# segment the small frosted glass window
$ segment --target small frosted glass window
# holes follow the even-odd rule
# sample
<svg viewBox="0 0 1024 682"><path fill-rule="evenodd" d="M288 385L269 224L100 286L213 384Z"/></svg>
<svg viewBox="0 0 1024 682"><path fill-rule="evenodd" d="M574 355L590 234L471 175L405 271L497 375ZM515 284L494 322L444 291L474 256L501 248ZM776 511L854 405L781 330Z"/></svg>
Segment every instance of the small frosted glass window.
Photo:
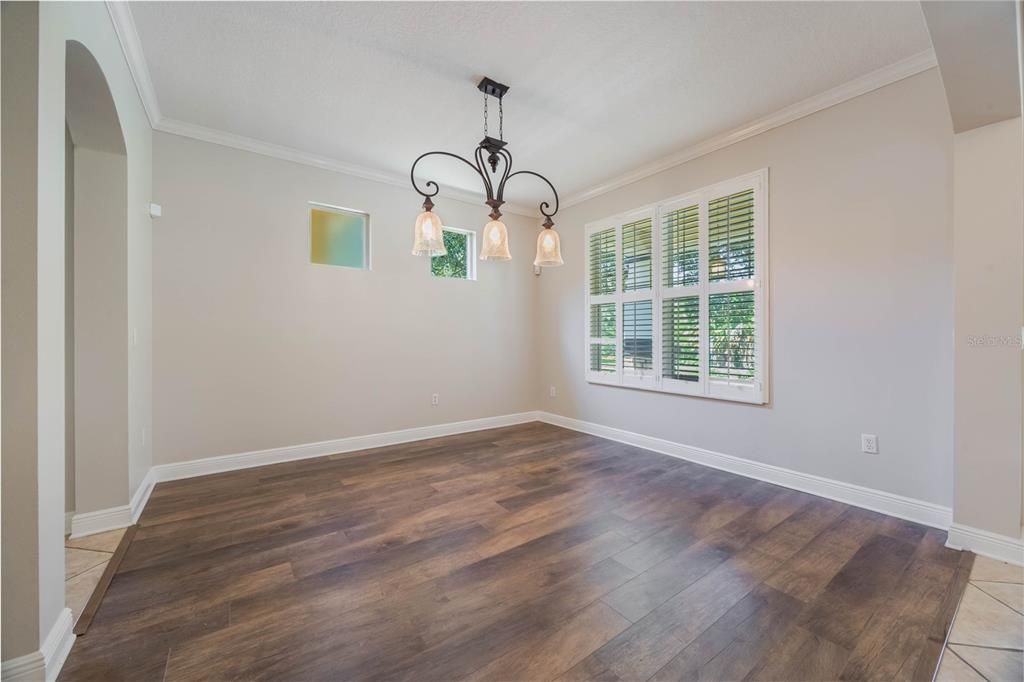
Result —
<svg viewBox="0 0 1024 682"><path fill-rule="evenodd" d="M367 214L348 210L322 207L311 207L311 252L310 259L313 263L363 269L368 268L368 258L369 236L368 230L369 218Z"/></svg>

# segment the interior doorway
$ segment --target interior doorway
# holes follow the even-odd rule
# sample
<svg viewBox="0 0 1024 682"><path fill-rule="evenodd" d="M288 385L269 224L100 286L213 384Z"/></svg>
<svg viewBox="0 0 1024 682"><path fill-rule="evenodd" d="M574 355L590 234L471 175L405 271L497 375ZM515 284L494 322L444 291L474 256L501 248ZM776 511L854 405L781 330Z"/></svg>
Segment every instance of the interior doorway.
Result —
<svg viewBox="0 0 1024 682"><path fill-rule="evenodd" d="M129 488L129 355L127 277L127 151L119 117L105 77L95 57L79 41L66 42L65 217L65 430L65 465L66 533L76 538L97 527L104 517L127 503ZM108 537L96 542L71 541L65 545L65 599L76 620L102 578L104 569L114 551Z"/></svg>

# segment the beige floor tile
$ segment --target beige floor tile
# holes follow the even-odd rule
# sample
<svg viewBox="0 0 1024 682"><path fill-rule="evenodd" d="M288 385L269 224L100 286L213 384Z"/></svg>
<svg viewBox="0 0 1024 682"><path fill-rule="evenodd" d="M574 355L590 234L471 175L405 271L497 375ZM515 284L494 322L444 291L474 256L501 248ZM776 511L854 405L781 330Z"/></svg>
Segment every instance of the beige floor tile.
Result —
<svg viewBox="0 0 1024 682"><path fill-rule="evenodd" d="M72 548L65 548L65 580L70 579L100 564L104 564L113 556L109 553Z"/></svg>
<svg viewBox="0 0 1024 682"><path fill-rule="evenodd" d="M983 591L1015 609L1019 612L1024 613L1024 585L1020 585L1012 583L1007 583L980 581L972 581L970 582Z"/></svg>
<svg viewBox="0 0 1024 682"><path fill-rule="evenodd" d="M980 675L960 659L952 652L947 649L943 653L942 659L935 677L935 682L984 682L985 678Z"/></svg>
<svg viewBox="0 0 1024 682"><path fill-rule="evenodd" d="M965 661L991 682L1020 682L1024 677L1024 652L980 647L971 647L959 645L949 646Z"/></svg>
<svg viewBox="0 0 1024 682"><path fill-rule="evenodd" d="M981 556L977 556L970 576L971 580L1024 583L1024 567L1010 564Z"/></svg>
<svg viewBox="0 0 1024 682"><path fill-rule="evenodd" d="M74 621L77 621L104 572L106 562L94 567L65 582L65 597L67 607L71 609Z"/></svg>
<svg viewBox="0 0 1024 682"><path fill-rule="evenodd" d="M968 584L954 621L948 642L952 643L1018 649L1024 648L1024 616L980 590L972 584Z"/></svg>
<svg viewBox="0 0 1024 682"><path fill-rule="evenodd" d="M125 533L127 529L120 529L73 539L67 539L65 543L65 547L72 547L82 549L103 551L113 553L116 549L121 539Z"/></svg>

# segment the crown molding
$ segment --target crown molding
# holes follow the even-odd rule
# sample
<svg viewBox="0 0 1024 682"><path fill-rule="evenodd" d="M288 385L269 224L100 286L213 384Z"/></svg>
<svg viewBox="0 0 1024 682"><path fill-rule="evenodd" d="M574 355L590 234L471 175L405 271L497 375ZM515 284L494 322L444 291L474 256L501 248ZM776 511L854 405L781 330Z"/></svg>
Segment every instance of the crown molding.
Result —
<svg viewBox="0 0 1024 682"><path fill-rule="evenodd" d="M578 204L676 166L927 70L938 65L934 51L929 49L784 108L776 112L608 180L587 190L563 197L561 208ZM408 178L402 175L311 154L300 150L161 116L155 92L128 2L107 1L107 6L127 62L152 128L160 131L396 186L408 188ZM483 198L482 194L443 186L446 198L478 204ZM502 207L505 212L539 219L539 210L507 203Z"/></svg>
<svg viewBox="0 0 1024 682"><path fill-rule="evenodd" d="M107 1L106 5L132 77L151 127L155 126L161 119L158 102L132 14L127 2L117 2Z"/></svg>
<svg viewBox="0 0 1024 682"><path fill-rule="evenodd" d="M330 158L307 153L296 149L173 119L162 118L152 129L163 132L279 159L408 189L410 185L408 176L380 171ZM484 195L443 186L444 198L481 205ZM502 212L535 218L540 216L539 211L506 202L502 207Z"/></svg>
<svg viewBox="0 0 1024 682"><path fill-rule="evenodd" d="M300 150L169 118L162 115L133 17L128 2L106 1L106 5L128 66L152 129L163 132L246 151L408 189L410 185L407 176L357 165L336 159L311 154ZM481 204L485 198L483 194L442 185L445 197L473 204ZM502 212L540 219L539 210L506 202L502 207Z"/></svg>
<svg viewBox="0 0 1024 682"><path fill-rule="evenodd" d="M575 205L739 142L857 97L935 67L937 63L934 51L929 49L887 66L868 73L841 85L791 105L759 119L679 151L654 162L608 180L588 190L570 195L561 203L563 207Z"/></svg>

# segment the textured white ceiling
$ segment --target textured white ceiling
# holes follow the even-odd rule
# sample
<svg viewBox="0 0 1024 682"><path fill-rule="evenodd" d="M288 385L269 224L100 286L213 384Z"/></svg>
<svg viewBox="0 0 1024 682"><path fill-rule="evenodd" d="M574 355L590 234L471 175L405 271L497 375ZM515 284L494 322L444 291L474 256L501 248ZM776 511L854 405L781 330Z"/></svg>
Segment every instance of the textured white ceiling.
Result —
<svg viewBox="0 0 1024 682"><path fill-rule="evenodd" d="M359 3L145 2L130 5L163 116L387 172L405 173L418 154L436 148L469 155L482 135L482 96L474 87L483 74L512 86L505 100L505 135L517 166L546 174L564 195L575 193L931 47L918 2L598 3ZM457 187L478 191L477 181L455 162L422 163L423 175ZM520 204L540 201L545 189L528 178L515 178L505 199ZM498 127L492 107L492 132Z"/></svg>

